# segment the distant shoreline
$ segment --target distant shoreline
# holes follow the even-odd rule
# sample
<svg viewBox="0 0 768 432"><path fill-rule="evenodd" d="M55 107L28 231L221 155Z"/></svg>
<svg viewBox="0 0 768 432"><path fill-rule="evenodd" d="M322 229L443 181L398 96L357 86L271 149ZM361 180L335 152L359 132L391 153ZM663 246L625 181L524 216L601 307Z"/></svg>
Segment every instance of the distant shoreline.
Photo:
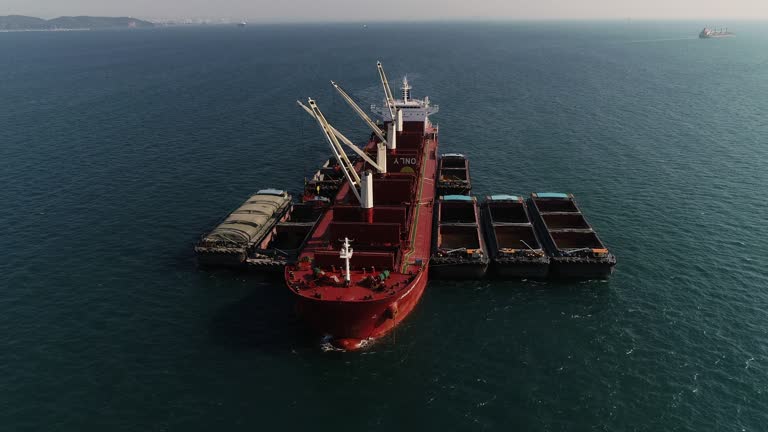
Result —
<svg viewBox="0 0 768 432"><path fill-rule="evenodd" d="M0 33L6 33L27 32L70 32L89 31L93 30L89 28L76 28L74 29L26 29L0 30Z"/></svg>
<svg viewBox="0 0 768 432"><path fill-rule="evenodd" d="M37 31L79 31L101 29L121 29L152 28L156 25L150 22L131 17L105 17L83 16L64 16L48 20L35 17L19 15L9 15L7 16L0 16L0 32Z"/></svg>

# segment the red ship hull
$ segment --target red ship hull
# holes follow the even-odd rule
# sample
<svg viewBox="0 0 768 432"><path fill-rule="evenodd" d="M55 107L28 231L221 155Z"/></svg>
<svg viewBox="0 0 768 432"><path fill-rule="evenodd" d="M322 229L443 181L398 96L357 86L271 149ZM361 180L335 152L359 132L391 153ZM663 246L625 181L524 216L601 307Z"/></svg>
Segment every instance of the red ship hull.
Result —
<svg viewBox="0 0 768 432"><path fill-rule="evenodd" d="M333 343L336 347L350 351L362 348L367 344L385 335L402 322L417 305L425 289L428 278L428 273L425 269L410 287L395 299L383 299L379 301L361 303L325 301L299 296L297 304L297 312L308 326L319 335L331 337Z"/></svg>
<svg viewBox="0 0 768 432"><path fill-rule="evenodd" d="M437 161L437 130L427 122L416 124L405 124L404 132L398 133L398 150L389 150L387 156L388 174L376 174L374 181L374 208L361 209L351 193L349 184L343 185L332 205L320 219L300 255L297 265L286 267L285 277L287 286L297 299L296 311L310 330L320 336L329 337L334 346L347 350L356 350L385 335L405 319L417 305L427 284L432 235ZM350 281L345 283L344 261L339 254L339 241L349 238L355 253L351 260ZM365 149L369 152L376 148L376 140L372 140ZM361 171L367 168L361 161L356 167Z"/></svg>

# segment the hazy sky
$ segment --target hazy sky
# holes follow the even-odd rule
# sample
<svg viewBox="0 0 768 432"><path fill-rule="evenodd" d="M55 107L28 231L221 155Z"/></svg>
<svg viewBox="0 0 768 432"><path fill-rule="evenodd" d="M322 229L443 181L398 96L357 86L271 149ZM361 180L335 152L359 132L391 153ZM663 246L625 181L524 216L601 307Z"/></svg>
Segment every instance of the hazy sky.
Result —
<svg viewBox="0 0 768 432"><path fill-rule="evenodd" d="M633 18L638 19L715 19L719 22L729 19L768 19L768 0L460 0L388 0L375 3L369 0L0 0L0 15L21 14L50 18L62 15L86 15L131 16L142 18L225 17L236 19L246 18L253 21L362 21L407 19L416 20L428 20L444 18L543 19Z"/></svg>

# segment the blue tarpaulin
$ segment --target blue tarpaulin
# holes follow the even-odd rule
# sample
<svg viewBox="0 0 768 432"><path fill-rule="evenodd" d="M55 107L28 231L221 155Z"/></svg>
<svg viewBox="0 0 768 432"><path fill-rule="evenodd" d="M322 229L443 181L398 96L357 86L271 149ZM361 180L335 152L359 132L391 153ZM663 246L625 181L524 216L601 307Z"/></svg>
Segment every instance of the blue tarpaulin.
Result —
<svg viewBox="0 0 768 432"><path fill-rule="evenodd" d="M545 192L543 193L538 193L536 194L538 198L569 198L568 194L563 193Z"/></svg>
<svg viewBox="0 0 768 432"><path fill-rule="evenodd" d="M463 195L447 195L442 197L443 200L448 201L472 201L472 197Z"/></svg>
<svg viewBox="0 0 768 432"><path fill-rule="evenodd" d="M519 200L519 197L515 195L498 194L500 195L491 195L490 198L492 200L512 200L516 201Z"/></svg>

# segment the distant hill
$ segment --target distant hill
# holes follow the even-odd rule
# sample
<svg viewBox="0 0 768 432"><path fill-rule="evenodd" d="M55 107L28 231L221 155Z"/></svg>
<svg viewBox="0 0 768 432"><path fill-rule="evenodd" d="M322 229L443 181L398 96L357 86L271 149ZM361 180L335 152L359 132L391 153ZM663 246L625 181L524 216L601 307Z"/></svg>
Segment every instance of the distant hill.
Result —
<svg viewBox="0 0 768 432"><path fill-rule="evenodd" d="M49 20L32 17L16 15L11 15L7 16L0 16L0 30L42 30L65 29L98 29L121 28L147 28L154 27L153 23L129 17L92 17L88 16L66 17L61 17Z"/></svg>
<svg viewBox="0 0 768 432"><path fill-rule="evenodd" d="M47 21L39 18L16 15L10 15L8 16L0 16L0 30L12 30L35 29L46 29Z"/></svg>

